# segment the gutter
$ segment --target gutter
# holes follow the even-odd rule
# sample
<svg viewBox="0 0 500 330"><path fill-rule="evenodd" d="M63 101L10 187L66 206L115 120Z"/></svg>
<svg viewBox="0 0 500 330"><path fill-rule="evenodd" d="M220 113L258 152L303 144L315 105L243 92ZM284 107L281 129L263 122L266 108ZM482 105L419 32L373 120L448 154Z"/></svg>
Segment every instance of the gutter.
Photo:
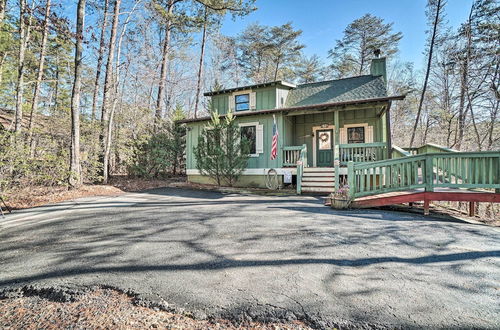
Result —
<svg viewBox="0 0 500 330"><path fill-rule="evenodd" d="M403 100L406 96L406 94L402 95L375 98L356 100L346 101L326 103L316 104L313 105L297 106L282 108L264 110L254 111L249 111L233 112L234 117L240 117L257 115L264 114L284 112L291 112L312 109L318 109L334 107L339 107L367 103L388 102L394 100ZM209 115L204 117L188 119L176 121L179 123L187 123L205 121L212 119ZM227 116L224 114L218 116L221 118Z"/></svg>

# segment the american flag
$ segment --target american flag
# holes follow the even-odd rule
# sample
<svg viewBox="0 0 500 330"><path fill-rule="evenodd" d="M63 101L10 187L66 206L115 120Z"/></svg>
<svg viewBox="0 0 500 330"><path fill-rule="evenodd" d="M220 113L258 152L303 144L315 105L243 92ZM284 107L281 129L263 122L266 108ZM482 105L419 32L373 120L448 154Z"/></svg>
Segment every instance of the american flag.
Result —
<svg viewBox="0 0 500 330"><path fill-rule="evenodd" d="M272 140L271 155L270 159L272 160L276 159L277 155L278 145L278 137L279 135L277 126L276 121L275 115L273 115L273 135Z"/></svg>

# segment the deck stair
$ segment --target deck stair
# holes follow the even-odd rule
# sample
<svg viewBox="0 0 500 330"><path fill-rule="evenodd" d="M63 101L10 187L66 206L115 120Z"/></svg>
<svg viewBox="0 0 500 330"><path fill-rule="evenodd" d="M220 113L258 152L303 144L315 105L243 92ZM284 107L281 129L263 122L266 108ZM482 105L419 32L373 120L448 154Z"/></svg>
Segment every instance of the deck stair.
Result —
<svg viewBox="0 0 500 330"><path fill-rule="evenodd" d="M334 191L335 183L335 172L334 168L328 167L305 167L304 172L302 178L302 191L309 193L315 193L328 194Z"/></svg>

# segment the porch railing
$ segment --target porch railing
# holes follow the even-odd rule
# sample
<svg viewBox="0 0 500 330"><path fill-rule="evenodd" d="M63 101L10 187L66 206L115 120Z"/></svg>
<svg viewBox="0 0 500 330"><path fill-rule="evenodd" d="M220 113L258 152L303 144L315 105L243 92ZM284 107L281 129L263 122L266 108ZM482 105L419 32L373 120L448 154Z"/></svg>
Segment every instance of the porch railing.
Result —
<svg viewBox="0 0 500 330"><path fill-rule="evenodd" d="M374 162L360 163L348 162L348 179L349 191L351 198L355 198L383 193L420 188L425 188L425 191L432 191L436 188L475 188L500 189L500 152L446 152L442 153L431 153Z"/></svg>
<svg viewBox="0 0 500 330"><path fill-rule="evenodd" d="M344 144L340 144L340 164L345 165L351 161L355 163L368 162L383 160L387 158L387 144L384 142L378 142L376 143L366 143Z"/></svg>
<svg viewBox="0 0 500 330"><path fill-rule="evenodd" d="M301 192L302 175L303 177L304 167L308 167L307 150L307 145L303 144L302 146L289 146L283 147L283 167L297 167L296 177L296 181L297 193L300 194Z"/></svg>
<svg viewBox="0 0 500 330"><path fill-rule="evenodd" d="M300 160L301 156L301 151L304 147L305 145L301 146L287 146L283 147L283 166L286 167L295 167L297 166L297 162Z"/></svg>

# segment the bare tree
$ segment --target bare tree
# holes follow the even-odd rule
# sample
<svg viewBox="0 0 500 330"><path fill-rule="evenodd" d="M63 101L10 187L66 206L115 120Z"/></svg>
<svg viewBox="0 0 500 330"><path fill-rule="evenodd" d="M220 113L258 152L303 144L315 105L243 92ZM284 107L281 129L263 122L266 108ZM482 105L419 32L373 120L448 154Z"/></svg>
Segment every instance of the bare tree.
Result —
<svg viewBox="0 0 500 330"><path fill-rule="evenodd" d="M45 12L42 39L41 46L40 55L37 72L37 77L35 83L33 98L32 103L32 107L29 121L28 136L28 141L31 147L31 152L34 153L33 135L33 131L36 113L38 108L38 100L42 81L44 72L44 67L46 51L50 20L51 0L47 0L45 6Z"/></svg>
<svg viewBox="0 0 500 330"><path fill-rule="evenodd" d="M433 27L432 32L432 36L430 42L429 49L428 58L425 77L418 108L417 113L414 124L410 141L410 147L412 147L414 142L416 132L419 123L426 91L432 64L433 53L441 12L444 6L444 1L442 4L442 0L429 0L429 7L435 9Z"/></svg>
<svg viewBox="0 0 500 330"><path fill-rule="evenodd" d="M70 161L70 173L68 181L71 188L76 188L82 184L80 157L80 97L81 81L82 63L83 41L83 34L85 18L85 0L79 0L77 10L76 41L74 65L74 78L71 101L71 138Z"/></svg>
<svg viewBox="0 0 500 330"><path fill-rule="evenodd" d="M103 177L103 183L108 183L110 173L109 168L109 164L110 154L112 143L112 136L113 120L119 97L120 71L121 66L120 62L122 45L123 39L125 34L127 30L127 26L129 23L133 13L134 13L137 6L142 0L137 0L132 9L129 13L123 25L118 41L116 61L116 65L113 90L113 101L110 112L109 117L107 124L107 129L105 138L104 155L103 170L104 168Z"/></svg>
<svg viewBox="0 0 500 330"><path fill-rule="evenodd" d="M113 88L113 68L115 52L117 28L118 30L119 14L121 0L114 0L114 9L112 26L108 51L104 88L102 108L101 113L101 131L99 139L101 151L100 161L102 165L101 173L103 177L103 180L107 180L108 169L104 166L107 166L106 158L104 152L106 141L105 141L108 134L109 120L109 116L111 109L111 95Z"/></svg>
<svg viewBox="0 0 500 330"><path fill-rule="evenodd" d="M105 36L107 27L108 15L109 4L109 0L105 0L103 12L103 19L101 27L100 44L99 42L98 57L96 67L96 72L94 88L92 102L91 119L95 121L96 115L97 105L97 101L99 93L100 85L100 80L103 58L104 58L105 42Z"/></svg>
<svg viewBox="0 0 500 330"><path fill-rule="evenodd" d="M169 55L169 51L172 28L172 16L174 8L176 1L172 0L168 0L166 6L165 15L165 28L164 26L165 33L163 42L162 57L161 63L160 78L158 88L156 104L155 116L157 120L162 118L162 106L164 101L165 95L165 87L167 75Z"/></svg>
<svg viewBox="0 0 500 330"><path fill-rule="evenodd" d="M30 38L31 24L33 9L28 10L26 0L19 0L19 12L20 16L19 27L19 39L20 37L18 56L18 75L16 89L16 101L15 124L15 132L20 133L22 129L23 109L22 110L23 101L24 85L25 63L25 59L26 49ZM28 19L26 19L26 13L29 11ZM33 8L35 3L33 2Z"/></svg>
<svg viewBox="0 0 500 330"><path fill-rule="evenodd" d="M203 67L205 51L205 47L207 34L208 14L208 9L206 6L204 9L204 13L202 33L201 48L200 55L198 72L197 77L197 84L195 98L194 114L194 118L197 118L201 85L202 76L203 72Z"/></svg>

